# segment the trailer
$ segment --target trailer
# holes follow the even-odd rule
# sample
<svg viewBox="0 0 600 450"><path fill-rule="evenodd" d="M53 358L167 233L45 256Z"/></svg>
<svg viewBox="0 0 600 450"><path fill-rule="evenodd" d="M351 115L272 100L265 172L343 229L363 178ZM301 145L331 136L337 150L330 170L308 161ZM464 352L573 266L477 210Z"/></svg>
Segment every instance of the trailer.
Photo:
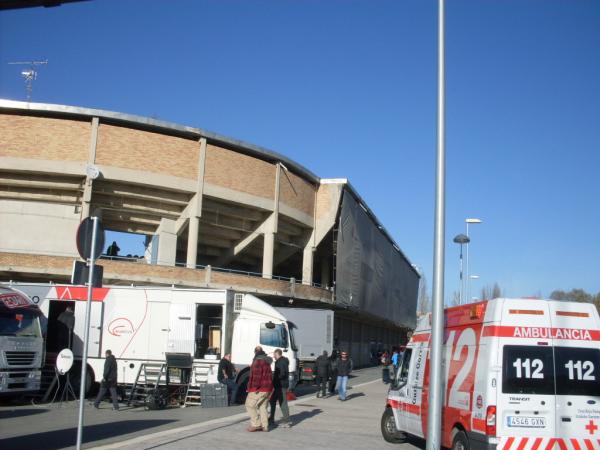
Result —
<svg viewBox="0 0 600 450"><path fill-rule="evenodd" d="M260 345L268 355L279 347L290 362L290 380L292 387L296 382L296 356L293 332L285 316L255 296L227 290L113 286L93 289L87 363L88 369L87 388L102 378L105 351L110 349L117 359L119 384L127 388L130 396L134 396L140 386L157 385L180 377L179 381L198 393L200 385L217 382L218 362L226 354L231 354L231 361L237 369L237 381L243 393L249 376L249 368L253 359L255 346ZM56 333L57 317L69 306L74 310L75 320L72 349L77 361L82 358L87 288L82 286L14 283L12 285L29 294L39 305L44 317L42 328L46 338L46 350L49 356L59 352ZM181 360L185 355L190 359L190 370L187 376L170 372L167 363L168 358Z"/></svg>
<svg viewBox="0 0 600 450"><path fill-rule="evenodd" d="M293 325L295 340L296 345L298 349L299 369L299 381L315 382L316 374L316 358L326 351L331 355L333 348L333 339L334 313L332 310L277 307L276 310L286 317Z"/></svg>

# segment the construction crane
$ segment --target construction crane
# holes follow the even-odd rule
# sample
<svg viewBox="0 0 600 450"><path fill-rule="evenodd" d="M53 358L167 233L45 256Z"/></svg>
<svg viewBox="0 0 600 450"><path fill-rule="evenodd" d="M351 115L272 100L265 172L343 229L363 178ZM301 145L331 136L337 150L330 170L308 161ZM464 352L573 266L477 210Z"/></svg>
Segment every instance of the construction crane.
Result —
<svg viewBox="0 0 600 450"><path fill-rule="evenodd" d="M21 75L24 79L26 85L27 97L27 101L30 102L33 88L33 81L37 79L37 72L36 67L42 65L48 65L48 59L36 61L37 60L27 61L23 61L9 62L8 65L23 65L28 66L28 69L22 70Z"/></svg>

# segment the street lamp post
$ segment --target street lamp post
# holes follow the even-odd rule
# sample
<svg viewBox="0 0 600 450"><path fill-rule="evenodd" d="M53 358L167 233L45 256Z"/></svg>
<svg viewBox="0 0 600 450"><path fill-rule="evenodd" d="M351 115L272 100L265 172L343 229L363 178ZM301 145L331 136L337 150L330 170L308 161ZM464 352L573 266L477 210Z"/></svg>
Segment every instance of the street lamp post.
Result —
<svg viewBox="0 0 600 450"><path fill-rule="evenodd" d="M470 272L469 259L469 246L467 242L466 251L466 272L467 278L466 285L467 283L466 290L466 298L470 298L471 293L470 284L470 280L469 276ZM466 235L469 239L469 224L478 224L482 223L482 220L477 218L465 218L466 228Z"/></svg>
<svg viewBox="0 0 600 450"><path fill-rule="evenodd" d="M454 237L453 242L454 242L460 245L460 256L459 261L460 261L459 265L460 271L459 270L460 276L459 274L460 285L459 304L463 304L463 301L465 293L464 285L463 270L463 244L467 244L467 249L470 241L469 237L463 234L460 234Z"/></svg>

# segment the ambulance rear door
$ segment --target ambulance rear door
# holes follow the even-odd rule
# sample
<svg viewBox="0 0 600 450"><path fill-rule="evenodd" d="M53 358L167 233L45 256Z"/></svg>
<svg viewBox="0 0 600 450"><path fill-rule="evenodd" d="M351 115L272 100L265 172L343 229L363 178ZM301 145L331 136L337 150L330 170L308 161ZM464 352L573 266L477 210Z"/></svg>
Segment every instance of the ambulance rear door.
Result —
<svg viewBox="0 0 600 450"><path fill-rule="evenodd" d="M583 445L582 439L591 439L596 443L600 437L600 347L597 313L592 305L567 302L551 302L550 306L553 325L556 384L556 436L565 439L576 439Z"/></svg>
<svg viewBox="0 0 600 450"><path fill-rule="evenodd" d="M524 444L533 439L545 436L555 436L555 388L553 354L553 342L550 331L550 313L547 301L537 300L506 300L502 308L501 325L495 333L498 337L501 372L501 379L498 391L497 434L510 449L513 443Z"/></svg>

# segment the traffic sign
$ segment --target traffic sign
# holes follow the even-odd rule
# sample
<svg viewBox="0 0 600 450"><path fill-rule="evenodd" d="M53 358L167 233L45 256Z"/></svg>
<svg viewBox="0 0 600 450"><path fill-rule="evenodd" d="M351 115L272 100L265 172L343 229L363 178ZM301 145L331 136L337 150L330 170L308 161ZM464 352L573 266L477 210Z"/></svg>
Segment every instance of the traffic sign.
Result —
<svg viewBox="0 0 600 450"><path fill-rule="evenodd" d="M92 249L92 239L94 223L93 219L89 217L83 220L80 224L77 231L76 239L78 252L83 259L97 259L100 255L104 247L105 237L104 229L99 219L98 220L98 226L96 234L96 238L94 255L91 255Z"/></svg>

